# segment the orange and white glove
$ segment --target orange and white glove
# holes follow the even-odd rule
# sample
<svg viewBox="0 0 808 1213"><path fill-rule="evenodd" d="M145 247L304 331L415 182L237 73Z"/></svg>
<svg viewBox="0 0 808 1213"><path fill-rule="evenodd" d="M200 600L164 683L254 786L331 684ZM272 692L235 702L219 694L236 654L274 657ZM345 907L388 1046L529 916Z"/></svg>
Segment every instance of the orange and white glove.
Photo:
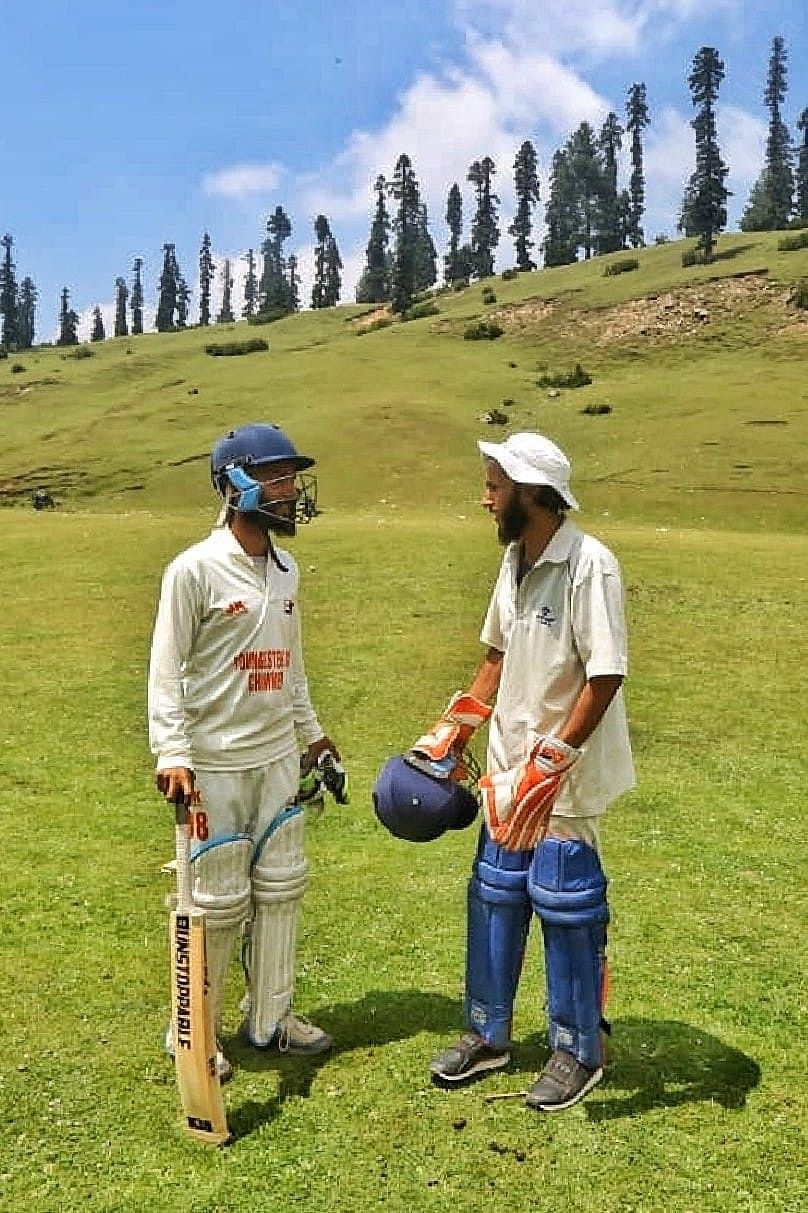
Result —
<svg viewBox="0 0 808 1213"><path fill-rule="evenodd" d="M478 785L483 795L483 809L489 834L502 847L511 851L531 849L545 836L553 805L570 769L581 755L579 751L549 734L539 738L526 762L503 772L483 775Z"/></svg>
<svg viewBox="0 0 808 1213"><path fill-rule="evenodd" d="M428 731L418 738L411 748L412 753L433 763L442 763L446 760L453 760L457 764L450 778L465 779L466 769L461 758L469 740L476 729L488 720L494 709L467 692L457 692L452 697L442 715Z"/></svg>

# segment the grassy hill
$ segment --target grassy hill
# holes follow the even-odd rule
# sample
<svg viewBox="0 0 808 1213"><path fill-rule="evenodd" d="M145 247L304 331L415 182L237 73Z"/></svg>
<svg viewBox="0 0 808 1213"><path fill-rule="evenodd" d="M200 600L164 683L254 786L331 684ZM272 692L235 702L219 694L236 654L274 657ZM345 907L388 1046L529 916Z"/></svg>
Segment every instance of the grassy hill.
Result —
<svg viewBox="0 0 808 1213"><path fill-rule="evenodd" d="M382 498L400 507L431 500L453 504L476 493L476 436L538 427L559 441L572 455L577 491L586 509L624 519L745 528L802 526L808 471L804 361L808 344L808 316L788 304L794 281L808 274L808 250L780 254L776 234L725 237L713 266L682 269L682 242L640 251L638 271L607 277L603 269L621 255L483 284L496 290L496 303L484 305L482 285L437 297L438 315L361 334L367 309L347 305L324 313L303 313L267 327L232 326L115 340L70 351L42 347L0 363L0 404L5 442L0 501L28 503L33 488L44 483L67 508L183 508L211 500L204 463L213 440L225 429L248 419L276 419L318 458L322 498L327 508L360 509ZM236 358L208 357L205 344L260 335L269 341L270 351ZM538 386L539 376L569 372L577 361L594 377L591 386L553 394ZM464 329L481 317L498 320L505 334L496 341L464 341ZM489 426L479 418L495 408L507 416L507 427ZM609 414L589 415L582 410L609 405Z"/></svg>

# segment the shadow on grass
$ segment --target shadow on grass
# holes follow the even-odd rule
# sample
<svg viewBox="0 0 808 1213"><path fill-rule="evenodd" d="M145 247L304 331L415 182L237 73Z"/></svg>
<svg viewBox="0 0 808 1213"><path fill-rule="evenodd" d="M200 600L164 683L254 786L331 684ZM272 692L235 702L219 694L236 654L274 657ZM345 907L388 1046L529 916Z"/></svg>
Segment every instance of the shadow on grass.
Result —
<svg viewBox="0 0 808 1213"><path fill-rule="evenodd" d="M598 1101L597 1094L584 1105L589 1119L595 1122L633 1116L658 1108L674 1108L690 1103L713 1102L729 1109L743 1109L748 1095L760 1082L761 1069L755 1060L699 1028L681 1022L628 1019L613 1023L609 1064L603 1086L597 1091L626 1091L625 1095Z"/></svg>
<svg viewBox="0 0 808 1213"><path fill-rule="evenodd" d="M456 1036L462 1028L462 1002L438 994L415 991L373 991L355 1002L324 1006L312 1010L310 1018L334 1037L335 1045L330 1052L310 1057L281 1054L275 1050L260 1051L250 1047L237 1036L225 1037L225 1052L239 1070L256 1072L275 1071L279 1076L279 1089L273 1097L262 1103L251 1101L234 1106L229 1114L229 1126L234 1139L244 1137L280 1114L285 1101L290 1098L307 1098L318 1069L337 1054L365 1049L370 1057L375 1048L415 1035L426 1029Z"/></svg>

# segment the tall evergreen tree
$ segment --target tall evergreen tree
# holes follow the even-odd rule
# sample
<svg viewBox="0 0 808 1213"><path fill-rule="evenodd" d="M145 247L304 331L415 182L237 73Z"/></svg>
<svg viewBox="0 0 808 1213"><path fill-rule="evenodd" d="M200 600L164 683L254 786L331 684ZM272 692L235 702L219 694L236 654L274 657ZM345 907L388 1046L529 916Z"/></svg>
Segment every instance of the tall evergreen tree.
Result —
<svg viewBox="0 0 808 1213"><path fill-rule="evenodd" d="M691 124L695 132L696 154L696 169L690 180L693 193L689 214L690 227L699 240L698 247L702 250L706 261L710 261L718 234L725 228L727 221L727 200L729 192L725 184L728 169L721 156L718 141L715 109L720 85L725 75L724 64L715 48L703 46L696 55L688 79L696 114Z"/></svg>
<svg viewBox="0 0 808 1213"><path fill-rule="evenodd" d="M13 239L10 234L5 234L1 242L4 250L2 264L0 268L0 316L2 320L2 332L0 336L0 343L5 350L17 349L18 339L18 295L14 263L12 255Z"/></svg>
<svg viewBox="0 0 808 1213"><path fill-rule="evenodd" d="M199 322L200 326L209 326L211 317L211 287L216 269L211 252L211 239L207 230L203 235L199 258L200 308Z"/></svg>
<svg viewBox="0 0 808 1213"><path fill-rule="evenodd" d="M391 280L391 264L392 260L389 247L389 240L391 223L386 206L388 186L384 176L380 175L375 181L376 204L365 256L365 265L356 290L356 301L362 303L382 303L390 300Z"/></svg>
<svg viewBox="0 0 808 1213"><path fill-rule="evenodd" d="M769 110L769 123L764 166L752 189L740 223L743 231L768 230L784 228L792 215L794 194L793 151L790 133L782 117L781 108L787 92L787 51L782 37L774 37L772 44L764 100Z"/></svg>
<svg viewBox="0 0 808 1213"><path fill-rule="evenodd" d="M600 151L592 128L588 122L582 122L568 141L566 148L568 164L571 172L579 224L576 244L583 248L585 259L589 259L600 244L599 222L601 201L603 192L603 172Z"/></svg>
<svg viewBox="0 0 808 1213"><path fill-rule="evenodd" d="M532 260L531 251L534 245L532 238L532 221L533 209L540 199L537 155L532 143L526 139L518 150L514 164L514 181L517 204L517 210L513 221L508 230L514 238L517 268L524 273L536 269L536 263Z"/></svg>
<svg viewBox="0 0 808 1213"><path fill-rule="evenodd" d="M105 340L105 331L102 314L100 306L96 305L93 310L93 321L90 338L91 342L100 342Z"/></svg>
<svg viewBox="0 0 808 1213"><path fill-rule="evenodd" d="M220 310L217 319L217 323L233 323L235 319L232 306L232 293L234 282L232 275L230 258L225 258L222 274L222 301Z"/></svg>
<svg viewBox="0 0 808 1213"><path fill-rule="evenodd" d="M621 213L621 201L618 189L618 155L621 148L624 131L615 112L610 112L606 117L598 139L598 145L602 158L601 192L598 221L598 252L605 253L612 252L624 247L624 223Z"/></svg>
<svg viewBox="0 0 808 1213"><path fill-rule="evenodd" d="M463 272L461 266L461 248L463 217L462 194L456 181L450 188L447 198L445 219L450 233L448 251L444 258L444 280L449 285L466 276Z"/></svg>
<svg viewBox="0 0 808 1213"><path fill-rule="evenodd" d="M542 246L546 267L552 267L576 262L580 218L574 177L568 153L564 148L555 152L552 160L548 203L545 212L545 238Z"/></svg>
<svg viewBox="0 0 808 1213"><path fill-rule="evenodd" d="M175 314L178 302L178 284L179 272L177 264L174 244L168 243L163 245L164 251L163 266L158 289L158 304L156 316L156 327L158 332L172 331L175 327Z"/></svg>
<svg viewBox="0 0 808 1213"><path fill-rule="evenodd" d="M392 224L394 239L394 249L391 273L391 302L393 312L402 314L409 308L416 291L418 246L421 221L419 185L409 156L403 153L398 158L389 190L397 205Z"/></svg>
<svg viewBox="0 0 808 1213"><path fill-rule="evenodd" d="M480 279L493 276L495 251L500 239L497 208L500 200L492 188L492 178L497 170L492 159L487 156L480 161L475 161L468 170L467 180L475 186L476 210L471 227L471 244L474 277Z"/></svg>
<svg viewBox="0 0 808 1213"><path fill-rule="evenodd" d="M263 258L263 267L259 287L259 307L261 312L271 312L283 314L296 310L292 302L292 292L287 274L287 266L283 251L283 245L292 233L292 223L279 204L267 221L267 237L261 247Z"/></svg>
<svg viewBox="0 0 808 1213"><path fill-rule="evenodd" d="M418 218L416 236L415 263L415 289L416 293L427 290L433 286L437 280L437 251L428 229L428 217L426 205L421 201L418 210Z"/></svg>
<svg viewBox="0 0 808 1213"><path fill-rule="evenodd" d="M128 336L127 315L127 308L128 290L126 282L122 276L116 279L116 304L114 326L114 337Z"/></svg>
<svg viewBox="0 0 808 1213"><path fill-rule="evenodd" d="M293 253L288 257L287 267L286 290L286 310L291 313L299 311L299 295L300 281L298 273L298 265L297 258Z"/></svg>
<svg viewBox="0 0 808 1213"><path fill-rule="evenodd" d="M38 292L32 279L27 275L20 284L18 299L17 332L17 349L28 349L33 346L35 334L35 314Z"/></svg>
<svg viewBox="0 0 808 1213"><path fill-rule="evenodd" d="M328 239L326 249L325 302L325 307L332 307L338 305L341 294L342 280L341 272L343 268L343 264L336 240L332 232Z"/></svg>
<svg viewBox="0 0 808 1213"><path fill-rule="evenodd" d="M314 223L316 242L314 254L314 278L311 301L311 309L320 309L330 305L326 302L327 252L327 247L332 235L327 217L322 214L318 214Z"/></svg>
<svg viewBox="0 0 808 1213"><path fill-rule="evenodd" d="M141 257L136 257L133 266L133 283L130 302L132 311L132 324L131 331L133 335L143 334L143 311L144 299L142 281L142 269L143 261Z"/></svg>
<svg viewBox="0 0 808 1213"><path fill-rule="evenodd" d="M627 117L625 130L631 135L631 147L630 151L632 168L629 186L630 207L628 214L628 243L635 248L643 246L645 242L642 220L645 209L645 185L642 137L643 131L650 121L645 83L633 83L629 89L626 108Z"/></svg>
<svg viewBox="0 0 808 1213"><path fill-rule="evenodd" d="M253 317L257 311L259 294L254 251L251 247L247 255L247 271L244 288L244 303L242 314L245 318Z"/></svg>
<svg viewBox="0 0 808 1213"><path fill-rule="evenodd" d="M796 175L796 213L800 222L808 225L808 108L804 108L798 120L797 127L802 133L802 140L799 151Z"/></svg>
<svg viewBox="0 0 808 1213"><path fill-rule="evenodd" d="M78 344L78 327L79 319L78 315L69 305L69 293L68 288L63 288L60 298L59 333L56 344L60 346L72 346Z"/></svg>
<svg viewBox="0 0 808 1213"><path fill-rule="evenodd" d="M177 267L176 286L176 306L177 312L176 329L185 329L187 325L189 306L192 293L190 288L186 280Z"/></svg>

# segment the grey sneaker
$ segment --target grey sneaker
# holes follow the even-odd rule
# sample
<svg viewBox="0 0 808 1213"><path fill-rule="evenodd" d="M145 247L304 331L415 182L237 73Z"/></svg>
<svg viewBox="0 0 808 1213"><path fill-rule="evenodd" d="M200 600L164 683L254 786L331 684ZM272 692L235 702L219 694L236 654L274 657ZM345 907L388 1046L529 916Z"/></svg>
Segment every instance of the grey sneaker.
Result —
<svg viewBox="0 0 808 1213"><path fill-rule="evenodd" d="M316 1055L331 1050L334 1042L330 1035L304 1017L289 1011L280 1021L270 1044L276 1046L281 1053Z"/></svg>
<svg viewBox="0 0 808 1213"><path fill-rule="evenodd" d="M217 1041L216 1066L218 1078L222 1084L227 1082L233 1077L233 1068L230 1062L224 1053L218 1040ZM167 1056L173 1060L175 1056L172 1029L170 1022L166 1029L164 1041L164 1048Z"/></svg>
<svg viewBox="0 0 808 1213"><path fill-rule="evenodd" d="M483 1038L472 1032L467 1032L454 1044L436 1056L430 1063L429 1070L434 1079L449 1083L463 1083L486 1072L504 1068L510 1062L510 1054L508 1050L493 1049Z"/></svg>
<svg viewBox="0 0 808 1213"><path fill-rule="evenodd" d="M562 1050L556 1050L552 1055L542 1073L526 1093L526 1102L529 1107L547 1112L562 1111L574 1105L586 1095L603 1077L603 1067L592 1069L585 1066L570 1054Z"/></svg>

